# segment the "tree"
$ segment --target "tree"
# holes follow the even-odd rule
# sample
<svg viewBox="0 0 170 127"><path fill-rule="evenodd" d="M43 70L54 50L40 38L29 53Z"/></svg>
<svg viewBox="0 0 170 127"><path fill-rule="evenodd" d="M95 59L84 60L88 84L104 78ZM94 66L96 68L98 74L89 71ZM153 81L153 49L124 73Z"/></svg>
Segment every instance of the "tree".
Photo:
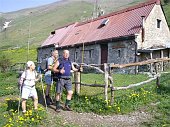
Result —
<svg viewBox="0 0 170 127"><path fill-rule="evenodd" d="M7 55L6 57L3 53L1 56L0 54L0 66L1 72L6 72L10 67L12 63L11 62L9 58L7 58Z"/></svg>
<svg viewBox="0 0 170 127"><path fill-rule="evenodd" d="M170 0L164 0L162 1L166 4L170 3Z"/></svg>

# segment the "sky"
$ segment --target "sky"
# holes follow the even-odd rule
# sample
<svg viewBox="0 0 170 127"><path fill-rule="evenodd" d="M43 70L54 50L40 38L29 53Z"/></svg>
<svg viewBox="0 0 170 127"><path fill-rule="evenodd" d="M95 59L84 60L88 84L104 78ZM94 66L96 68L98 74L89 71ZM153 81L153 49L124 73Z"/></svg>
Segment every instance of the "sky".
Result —
<svg viewBox="0 0 170 127"><path fill-rule="evenodd" d="M19 10L23 9L28 8L39 6L51 3L59 1L62 1L60 0L0 0L0 12L10 12Z"/></svg>

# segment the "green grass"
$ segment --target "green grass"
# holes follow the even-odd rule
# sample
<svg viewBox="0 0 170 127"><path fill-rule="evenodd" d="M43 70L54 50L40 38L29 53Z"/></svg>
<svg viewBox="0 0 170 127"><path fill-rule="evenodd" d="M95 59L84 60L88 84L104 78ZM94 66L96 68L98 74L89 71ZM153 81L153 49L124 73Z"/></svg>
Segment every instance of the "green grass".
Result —
<svg viewBox="0 0 170 127"><path fill-rule="evenodd" d="M0 97L3 96L11 94L15 94L19 91L17 91L17 86L16 88L17 84L17 78L15 73L6 73L4 74L0 73L0 89L1 87L0 93Z"/></svg>
<svg viewBox="0 0 170 127"><path fill-rule="evenodd" d="M73 126L72 124L68 125L69 124L62 124L64 123L62 119L58 116L54 114L47 113L44 107L40 104L39 103L38 110L39 111L34 111L33 103L31 99L28 99L27 104L27 110L26 114L22 114L21 111L21 105L20 107L20 111L18 115L19 92L17 82L17 76L19 75L14 72L8 72L6 73L0 73L0 101L0 126L2 127L6 127L33 126L51 126L56 127L54 126L64 127ZM41 83L37 83L38 95L42 95Z"/></svg>
<svg viewBox="0 0 170 127"><path fill-rule="evenodd" d="M153 120L146 123L142 123L142 126L169 126L170 108L169 101L170 103L170 85L169 87L170 82L169 78L170 74L164 74L161 78L161 86L159 87L156 86L156 82L154 81L144 86L138 87L133 88L133 89L117 91L114 92L114 104L110 106L110 95L108 102L105 101L104 94L104 88L96 88L84 86L81 87L81 94L78 96L74 95L71 103L74 111L79 112L93 112L102 115L122 114L136 111L140 109L144 109L152 115L153 115ZM10 95L17 96L19 91L18 91L16 82L17 82L16 73L8 73L0 74L0 88L1 89L0 96L5 97L6 95ZM116 74L113 75L115 82L115 86L121 86L128 85L132 83L137 83L147 79L147 75ZM94 74L82 74L82 81L85 83L95 83L102 84L104 83L103 78L104 80L104 75ZM1 125L8 123L9 119L8 120L4 118L4 114L8 114L9 107L9 103L4 102L0 104L0 113L1 113L0 117ZM10 108L16 110L17 104L16 105L17 100L12 100L10 104ZM39 91L42 91L40 82L37 86L38 93L42 93ZM62 100L65 101L66 93L64 92L62 96ZM46 121L50 120L50 116L47 116ZM62 126L62 121L57 122ZM37 123L30 123L34 125ZM110 91L109 89L108 93L109 95ZM46 123L42 123L43 126Z"/></svg>
<svg viewBox="0 0 170 127"><path fill-rule="evenodd" d="M28 60L37 61L37 51L35 47L31 47L29 50L29 53L27 48L14 49L12 50L13 49L5 50L1 51L1 55L5 55L8 59L9 58L12 63L12 64L19 63L23 63L21 62L26 63Z"/></svg>
<svg viewBox="0 0 170 127"><path fill-rule="evenodd" d="M170 3L168 4L167 4L164 6L163 7L167 21L167 22L170 27Z"/></svg>

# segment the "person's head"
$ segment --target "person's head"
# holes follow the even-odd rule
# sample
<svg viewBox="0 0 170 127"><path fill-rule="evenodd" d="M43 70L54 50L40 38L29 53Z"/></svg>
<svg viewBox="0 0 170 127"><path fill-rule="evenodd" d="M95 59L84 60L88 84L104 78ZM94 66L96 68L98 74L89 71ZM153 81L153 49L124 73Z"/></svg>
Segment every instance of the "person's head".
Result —
<svg viewBox="0 0 170 127"><path fill-rule="evenodd" d="M64 50L63 53L63 57L66 59L70 58L69 57L69 51L68 50Z"/></svg>
<svg viewBox="0 0 170 127"><path fill-rule="evenodd" d="M52 52L52 56L56 59L58 58L58 50L55 50Z"/></svg>
<svg viewBox="0 0 170 127"><path fill-rule="evenodd" d="M35 65L33 61L28 61L27 64L27 68L33 70L35 70Z"/></svg>

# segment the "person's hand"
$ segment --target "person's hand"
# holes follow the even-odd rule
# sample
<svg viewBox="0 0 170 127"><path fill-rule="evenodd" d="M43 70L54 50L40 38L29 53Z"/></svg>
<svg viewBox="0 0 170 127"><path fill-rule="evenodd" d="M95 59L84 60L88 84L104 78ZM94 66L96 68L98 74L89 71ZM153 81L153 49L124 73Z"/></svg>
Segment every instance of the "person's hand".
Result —
<svg viewBox="0 0 170 127"><path fill-rule="evenodd" d="M81 65L80 70L80 72L83 72L83 67Z"/></svg>
<svg viewBox="0 0 170 127"><path fill-rule="evenodd" d="M81 65L80 68L79 67L78 72L83 72L83 67Z"/></svg>
<svg viewBox="0 0 170 127"><path fill-rule="evenodd" d="M40 73L39 78L42 78L42 74L41 75Z"/></svg>
<svg viewBox="0 0 170 127"><path fill-rule="evenodd" d="M64 66L60 71L61 74L64 74L65 73Z"/></svg>

